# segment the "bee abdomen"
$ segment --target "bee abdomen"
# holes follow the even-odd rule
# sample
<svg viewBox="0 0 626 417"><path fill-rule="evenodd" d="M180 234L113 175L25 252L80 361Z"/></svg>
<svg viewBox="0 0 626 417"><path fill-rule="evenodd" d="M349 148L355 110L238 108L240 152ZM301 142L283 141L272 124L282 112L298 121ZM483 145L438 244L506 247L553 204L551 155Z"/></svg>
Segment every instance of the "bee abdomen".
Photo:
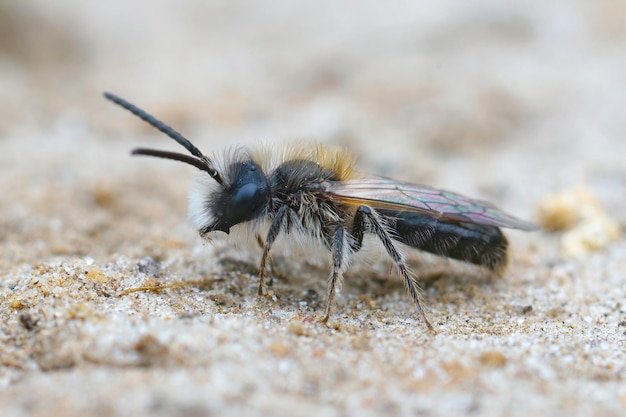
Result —
<svg viewBox="0 0 626 417"><path fill-rule="evenodd" d="M502 273L507 263L507 251L508 243L506 238L498 227L468 223L443 221L425 214L410 212L393 212L384 210L380 213L389 218L391 227L395 232L397 240L412 247L438 255L443 256L486 267L498 273Z"/></svg>

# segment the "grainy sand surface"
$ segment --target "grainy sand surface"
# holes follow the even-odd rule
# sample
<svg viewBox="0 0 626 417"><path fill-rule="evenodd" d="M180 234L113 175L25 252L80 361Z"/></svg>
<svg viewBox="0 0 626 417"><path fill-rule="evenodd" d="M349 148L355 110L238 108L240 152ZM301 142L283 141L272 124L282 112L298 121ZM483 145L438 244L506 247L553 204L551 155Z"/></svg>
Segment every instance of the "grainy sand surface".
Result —
<svg viewBox="0 0 626 417"><path fill-rule="evenodd" d="M189 1L175 5L168 1L96 2L34 0L0 3L0 410L0 416L232 416L503 415L616 415L626 413L626 242L619 235L626 221L626 4L612 0L539 2L464 1L416 2L316 2L296 5L278 1L225 3ZM329 255L303 253L287 245L274 251L275 278L269 297L256 297L259 251L254 244L235 247L227 241L205 244L186 221L187 192L196 174L191 166L128 156L137 145L179 150L176 144L101 97L105 89L122 95L179 129L207 153L233 146L312 139L353 149L361 170L449 189L491 201L520 217L562 230L529 233L506 231L511 242L510 269L498 280L479 269L410 251L407 258L424 284L424 299L437 334L428 333L386 258L375 247L351 266L328 328L316 322L323 311Z"/></svg>

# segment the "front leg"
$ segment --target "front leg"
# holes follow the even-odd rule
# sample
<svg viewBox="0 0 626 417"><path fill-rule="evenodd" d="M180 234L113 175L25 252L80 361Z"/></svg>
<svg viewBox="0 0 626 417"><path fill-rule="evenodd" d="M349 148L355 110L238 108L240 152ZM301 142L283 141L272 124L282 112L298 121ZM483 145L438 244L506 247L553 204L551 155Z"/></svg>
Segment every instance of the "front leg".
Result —
<svg viewBox="0 0 626 417"><path fill-rule="evenodd" d="M275 268L271 255L268 255L267 262L269 266L269 270L271 275L268 284L270 286L274 285L273 284L273 280L275 276L278 276L278 272ZM262 238L260 234L256 234L255 236L257 243L262 251L265 247L265 242L263 238Z"/></svg>
<svg viewBox="0 0 626 417"><path fill-rule="evenodd" d="M258 296L263 295L263 286L265 278L266 266L268 260L271 247L283 227L283 224L286 218L289 208L286 206L282 206L277 212L270 226L267 237L265 241L263 253L260 264L259 275L259 281Z"/></svg>

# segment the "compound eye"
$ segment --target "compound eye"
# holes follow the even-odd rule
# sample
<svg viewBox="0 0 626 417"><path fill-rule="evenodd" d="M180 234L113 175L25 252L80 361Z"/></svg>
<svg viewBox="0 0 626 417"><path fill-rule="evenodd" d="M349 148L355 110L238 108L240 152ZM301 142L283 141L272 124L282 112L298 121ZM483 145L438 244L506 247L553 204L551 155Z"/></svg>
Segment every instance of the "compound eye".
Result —
<svg viewBox="0 0 626 417"><path fill-rule="evenodd" d="M253 183L248 183L239 188L235 194L232 198L231 203L235 211L237 207L240 207L248 209L252 204L254 198L258 192L258 186Z"/></svg>
<svg viewBox="0 0 626 417"><path fill-rule="evenodd" d="M225 214L225 219L229 226L238 224L253 218L256 214L259 208L266 200L262 189L255 183L248 183L241 186L234 194L230 196L227 208Z"/></svg>

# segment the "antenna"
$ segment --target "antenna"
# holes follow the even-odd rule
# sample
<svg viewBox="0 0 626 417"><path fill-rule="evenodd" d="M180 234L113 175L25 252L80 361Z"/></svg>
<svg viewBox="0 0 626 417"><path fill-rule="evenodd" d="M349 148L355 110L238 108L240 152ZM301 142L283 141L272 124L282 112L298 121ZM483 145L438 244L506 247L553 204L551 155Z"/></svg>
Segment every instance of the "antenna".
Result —
<svg viewBox="0 0 626 417"><path fill-rule="evenodd" d="M133 104L118 96L108 92L104 92L104 97L135 115L171 138L188 150L196 158L182 154L173 152L142 148L136 149L130 153L134 155L144 155L176 160L190 164L201 170L205 171L219 183L223 185L222 178L212 165L211 161L196 147L180 133L168 125Z"/></svg>

